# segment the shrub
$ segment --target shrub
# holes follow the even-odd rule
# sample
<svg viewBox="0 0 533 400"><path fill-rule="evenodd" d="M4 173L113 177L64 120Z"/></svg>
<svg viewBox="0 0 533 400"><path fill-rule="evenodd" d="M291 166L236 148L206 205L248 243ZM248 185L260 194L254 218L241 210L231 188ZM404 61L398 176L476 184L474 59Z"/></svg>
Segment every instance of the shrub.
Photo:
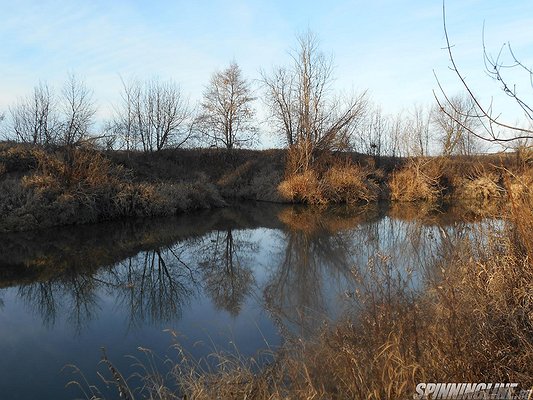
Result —
<svg viewBox="0 0 533 400"><path fill-rule="evenodd" d="M461 179L455 188L454 196L463 199L487 200L497 198L503 196L505 190L498 183L499 178L492 174L487 174L487 175L476 177L472 179Z"/></svg>
<svg viewBox="0 0 533 400"><path fill-rule="evenodd" d="M279 184L278 189L279 193L285 200L317 205L344 203L345 204L353 204L363 202L369 202L377 200L379 196L379 186L370 178L368 173L362 168L356 165L349 163L342 165L334 165L327 169L322 174L313 169L309 169L301 173L296 173L288 176Z"/></svg>
<svg viewBox="0 0 533 400"><path fill-rule="evenodd" d="M442 163L438 160L426 159L412 159L402 169L393 172L389 185L391 194L391 200L411 202L412 201L427 201L432 202L438 200L441 196L443 189L440 180L442 173Z"/></svg>
<svg viewBox="0 0 533 400"><path fill-rule="evenodd" d="M342 203L351 204L361 202L367 202L376 201L378 197L379 188L373 181L369 179L367 173L360 167L349 164L345 166L334 166L327 171L323 178L325 196L329 202L336 203Z"/></svg>
<svg viewBox="0 0 533 400"><path fill-rule="evenodd" d="M328 200L324 197L321 183L319 180L315 171L311 169L301 173L296 173L286 178L279 184L278 189L281 196L286 200L296 202L301 202L311 204L326 204Z"/></svg>

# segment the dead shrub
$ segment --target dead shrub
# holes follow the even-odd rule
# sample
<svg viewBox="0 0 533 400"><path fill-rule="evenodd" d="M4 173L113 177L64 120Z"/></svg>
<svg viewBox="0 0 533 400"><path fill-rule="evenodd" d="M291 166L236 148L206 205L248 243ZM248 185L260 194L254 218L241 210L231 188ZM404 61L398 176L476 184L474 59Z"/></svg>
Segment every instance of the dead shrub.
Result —
<svg viewBox="0 0 533 400"><path fill-rule="evenodd" d="M335 204L341 203L348 204L376 201L379 196L379 187L370 177L366 170L357 165L352 164L347 162L341 165L337 159L336 163L328 167L321 174L316 168L311 168L303 172L289 175L279 184L278 189L281 196L286 200L316 205Z"/></svg>
<svg viewBox="0 0 533 400"><path fill-rule="evenodd" d="M436 201L440 198L443 191L440 181L442 174L443 167L440 160L434 159L411 159L403 169L393 172L389 185L391 194L391 200L408 202L417 201L425 201L432 202Z"/></svg>
<svg viewBox="0 0 533 400"><path fill-rule="evenodd" d="M463 179L461 183L456 187L454 195L459 198L466 199L486 200L501 197L504 193L504 189L498 183L498 177L488 175L487 176L483 176L472 179Z"/></svg>
<svg viewBox="0 0 533 400"><path fill-rule="evenodd" d="M319 180L315 171L310 169L302 173L296 173L284 179L278 186L278 190L283 199L295 202L300 202L318 205L327 203L327 200L324 196L321 182Z"/></svg>
<svg viewBox="0 0 533 400"><path fill-rule="evenodd" d="M377 201L379 188L372 180L368 179L368 174L359 166L349 164L342 167L338 166L334 166L327 171L323 178L324 197L328 199L328 202L335 203L341 203L352 204L362 202Z"/></svg>
<svg viewBox="0 0 533 400"><path fill-rule="evenodd" d="M500 198L505 194L501 173L492 165L488 166L478 163L471 166L466 176L463 176L456 172L452 175L453 185L453 197L466 200L480 200L478 201Z"/></svg>
<svg viewBox="0 0 533 400"><path fill-rule="evenodd" d="M519 200L523 202L528 202L533 201L533 167L516 173L512 173L509 171L506 172L505 177L505 185L509 196L516 200Z"/></svg>
<svg viewBox="0 0 533 400"><path fill-rule="evenodd" d="M98 152L86 149L68 149L55 154L53 153L41 151L36 153L38 164L38 170L36 175L43 175L55 180L61 186L66 188L91 189L106 188L106 187L127 181L128 177L126 171L121 167L112 163L110 160Z"/></svg>
<svg viewBox="0 0 533 400"><path fill-rule="evenodd" d="M315 158L315 154L313 154L313 145L308 141L303 141L289 147L287 151L285 166L285 173L287 177L304 173L313 167L317 165Z"/></svg>
<svg viewBox="0 0 533 400"><path fill-rule="evenodd" d="M5 172L26 172L35 169L37 165L36 153L40 151L39 148L35 148L27 145L19 144L4 144L0 148L0 163L4 164L5 168Z"/></svg>

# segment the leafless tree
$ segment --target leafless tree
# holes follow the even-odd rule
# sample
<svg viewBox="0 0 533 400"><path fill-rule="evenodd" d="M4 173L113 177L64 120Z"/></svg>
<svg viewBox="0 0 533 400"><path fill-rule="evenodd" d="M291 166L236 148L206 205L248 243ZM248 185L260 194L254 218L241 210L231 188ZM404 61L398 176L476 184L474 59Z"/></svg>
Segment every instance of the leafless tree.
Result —
<svg viewBox="0 0 533 400"><path fill-rule="evenodd" d="M192 113L189 107L188 99L184 97L179 86L172 81L161 81L157 79L143 82L135 81L123 84L122 102L116 110L115 123L115 131L119 133L127 149L141 148L145 151L157 151L170 147L181 147L191 136L191 119Z"/></svg>
<svg viewBox="0 0 533 400"><path fill-rule="evenodd" d="M442 112L446 113L450 119L454 119L455 123L460 124L462 119L469 117L478 119L480 127L479 131L469 130L468 126L463 127L474 136L485 141L503 144L527 141L533 138L533 106L527 103L517 90L515 85L510 83L507 72L517 70L526 74L533 88L533 70L522 63L516 55L509 43L504 44L495 57L488 53L483 34L483 52L487 74L499 84L502 91L516 103L526 119L528 126L522 127L514 123L507 122L502 119L500 113L495 110L493 103L483 104L480 98L474 91L461 72L453 54L449 35L447 30L445 4L443 0L443 24L447 50L452 70L458 78L474 106L467 115L461 110L455 107L453 102L446 92L437 77L437 81L440 91L440 95L434 92L435 98ZM510 61L504 61L504 54Z"/></svg>
<svg viewBox="0 0 533 400"><path fill-rule="evenodd" d="M475 153L479 150L480 146L478 137L476 133L480 125L479 120L476 116L475 104L470 97L463 96L448 97L449 103L443 105L433 113L433 119L436 129L436 133L440 142L442 155L446 156L453 155L471 155Z"/></svg>
<svg viewBox="0 0 533 400"><path fill-rule="evenodd" d="M389 134L391 122L389 117L383 113L381 107L377 106L369 110L365 115L358 131L356 149L364 153L377 157L381 156L386 144L386 139Z"/></svg>
<svg viewBox="0 0 533 400"><path fill-rule="evenodd" d="M266 103L269 108L273 124L287 146L301 145L307 152L304 163L309 164L314 152L345 149L350 146L353 133L366 105L365 93L343 99L335 94L332 89L333 77L333 63L331 57L327 57L320 51L317 37L309 31L297 37L298 44L297 49L291 52L292 65L285 67L275 68L271 74L262 73L262 80L266 90Z"/></svg>
<svg viewBox="0 0 533 400"><path fill-rule="evenodd" d="M18 141L29 143L47 145L55 142L59 126L58 122L57 107L52 91L46 83L41 82L39 85L35 86L31 95L21 99L14 105L9 108L9 119L7 137L14 137Z"/></svg>
<svg viewBox="0 0 533 400"><path fill-rule="evenodd" d="M209 144L218 147L232 148L252 145L257 138L257 129L254 125L254 116L255 112L251 104L255 99L252 95L251 85L242 75L241 70L236 62L232 62L224 71L215 72L212 76L209 84L204 91L200 114L197 119L197 128Z"/></svg>
<svg viewBox="0 0 533 400"><path fill-rule="evenodd" d="M408 124L406 128L409 139L410 155L415 156L428 156L430 151L430 144L433 135L432 128L432 122L434 111L431 107L425 107L421 105L414 105L409 113Z"/></svg>
<svg viewBox="0 0 533 400"><path fill-rule="evenodd" d="M94 117L96 110L92 96L92 92L88 89L84 82L74 75L70 75L62 90L61 109L62 114L60 126L60 130L59 143L66 146L72 146L77 145L88 139L90 134L90 130L94 122Z"/></svg>

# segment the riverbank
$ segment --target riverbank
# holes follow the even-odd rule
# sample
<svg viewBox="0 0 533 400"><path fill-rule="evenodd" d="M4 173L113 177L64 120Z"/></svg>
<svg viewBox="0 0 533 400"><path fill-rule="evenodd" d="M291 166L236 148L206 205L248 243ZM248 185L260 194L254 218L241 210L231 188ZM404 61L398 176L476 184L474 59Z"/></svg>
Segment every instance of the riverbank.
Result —
<svg viewBox="0 0 533 400"><path fill-rule="evenodd" d="M465 200L482 201L505 198L508 187L530 187L533 177L528 157L518 154L509 154L446 158L417 158L409 159L386 157L377 158L354 153L342 153L330 156L328 162L300 173L287 174L287 152L283 150L262 150L184 149L162 151L153 153L114 151L103 152L91 149L50 149L20 144L0 143L0 232L23 231L61 225L84 224L130 217L146 217L171 215L214 207L221 207L234 200L251 200L322 205L334 203L365 203L383 200L432 203Z"/></svg>

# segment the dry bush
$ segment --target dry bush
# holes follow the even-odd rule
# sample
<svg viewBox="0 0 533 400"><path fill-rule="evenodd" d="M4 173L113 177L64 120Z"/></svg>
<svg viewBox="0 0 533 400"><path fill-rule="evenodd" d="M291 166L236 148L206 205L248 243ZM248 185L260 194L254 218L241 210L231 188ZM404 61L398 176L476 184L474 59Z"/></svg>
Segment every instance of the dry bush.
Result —
<svg viewBox="0 0 533 400"><path fill-rule="evenodd" d="M532 168L533 164L533 149L529 146L519 146L516 151L516 159L517 165L520 170L527 170Z"/></svg>
<svg viewBox="0 0 533 400"><path fill-rule="evenodd" d="M285 178L278 186L278 190L283 199L296 202L302 202L310 204L326 204L327 200L324 196L322 186L314 170L310 169L302 173L297 173Z"/></svg>
<svg viewBox="0 0 533 400"><path fill-rule="evenodd" d="M318 205L333 204L352 204L375 201L379 198L379 187L370 177L370 173L365 169L353 164L347 162L341 165L338 159L337 161L333 161L332 165L322 165L315 168L311 168L299 173L287 174L285 178L278 186L278 190L282 198L289 201Z"/></svg>
<svg viewBox="0 0 533 400"><path fill-rule="evenodd" d="M129 216L148 216L169 215L188 210L220 206L224 203L217 190L205 177L197 176L194 183L155 183L133 182L130 172L111 161L100 152L82 148L61 150L55 152L34 148L31 154L35 158L37 167L33 172L11 182L12 187L0 194L0 229L5 231L34 229L58 225L89 223ZM16 146L17 154L21 153Z"/></svg>
<svg viewBox="0 0 533 400"><path fill-rule="evenodd" d="M456 172L451 178L453 189L453 197L458 199L473 200L485 200L501 198L505 195L502 176L495 166L486 166L480 163L471 165L470 170L466 176L461 175Z"/></svg>
<svg viewBox="0 0 533 400"><path fill-rule="evenodd" d="M514 199L519 200L523 202L527 202L533 199L533 167L528 169L524 169L518 172L514 173L507 170L505 174L505 185L510 197Z"/></svg>
<svg viewBox="0 0 533 400"><path fill-rule="evenodd" d="M37 173L33 175L27 183L38 185L40 176L46 177L45 182L50 179L56 181L59 186L69 189L74 189L83 190L104 188L124 182L128 180L126 171L121 167L112 163L110 160L98 152L86 149L77 148L75 149L69 149L56 153L40 151L35 152L38 164ZM32 182L35 177L36 181Z"/></svg>
<svg viewBox="0 0 533 400"><path fill-rule="evenodd" d="M493 175L485 175L487 176L482 176L472 179L463 179L455 189L454 196L462 199L485 200L501 197L504 195L503 187L498 184L498 177Z"/></svg>
<svg viewBox="0 0 533 400"><path fill-rule="evenodd" d="M35 169L37 162L35 154L39 149L27 145L19 144L14 144L0 143L0 163L3 163L5 167L5 172L26 172Z"/></svg>
<svg viewBox="0 0 533 400"><path fill-rule="evenodd" d="M440 198L444 189L441 184L440 180L442 176L443 168L443 161L440 159L412 159L401 169L393 172L389 185L391 194L391 200L411 202L412 201L423 201L434 202Z"/></svg>
<svg viewBox="0 0 533 400"><path fill-rule="evenodd" d="M368 178L368 174L359 166L349 164L344 166L335 166L329 169L325 174L323 178L325 197L332 203L341 203L352 204L362 202L369 202L378 200L379 187L373 181Z"/></svg>
<svg viewBox="0 0 533 400"><path fill-rule="evenodd" d="M308 141L301 141L300 143L293 145L288 148L286 157L285 166L285 172L287 178L293 175L303 173L312 168L316 163L314 159L313 148L312 144Z"/></svg>

